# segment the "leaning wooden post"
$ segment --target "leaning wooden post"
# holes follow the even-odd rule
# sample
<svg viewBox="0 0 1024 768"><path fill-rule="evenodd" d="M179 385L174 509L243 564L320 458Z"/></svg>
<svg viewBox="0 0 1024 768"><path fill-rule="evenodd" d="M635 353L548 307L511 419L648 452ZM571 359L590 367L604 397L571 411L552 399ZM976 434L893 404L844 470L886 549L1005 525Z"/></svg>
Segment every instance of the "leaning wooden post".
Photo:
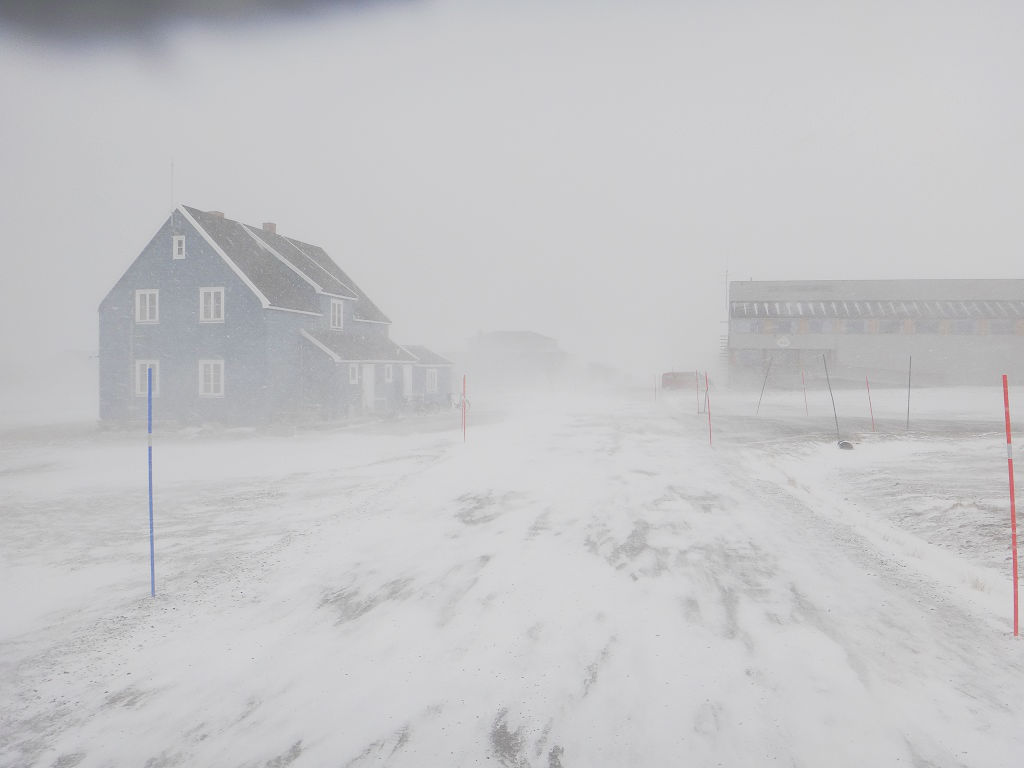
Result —
<svg viewBox="0 0 1024 768"><path fill-rule="evenodd" d="M873 414L873 408L871 398L870 387L868 377L866 374L865 381L867 390L867 394L869 403L869 409L871 416L872 432L875 433L875 422Z"/></svg>
<svg viewBox="0 0 1024 768"><path fill-rule="evenodd" d="M707 371L705 371L705 407L707 415L709 438L709 446L713 446L712 439L712 428L711 413L709 395L709 381Z"/></svg>
<svg viewBox="0 0 1024 768"><path fill-rule="evenodd" d="M908 357L908 383L907 406L906 429L909 430L910 412L911 382L912 360L912 355Z"/></svg>

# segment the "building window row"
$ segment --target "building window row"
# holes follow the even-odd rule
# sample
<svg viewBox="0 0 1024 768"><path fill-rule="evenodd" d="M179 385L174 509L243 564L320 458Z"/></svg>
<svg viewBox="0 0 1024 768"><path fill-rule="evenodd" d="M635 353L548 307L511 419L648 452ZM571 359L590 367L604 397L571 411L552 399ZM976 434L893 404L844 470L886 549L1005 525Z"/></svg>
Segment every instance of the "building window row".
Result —
<svg viewBox="0 0 1024 768"><path fill-rule="evenodd" d="M889 318L863 320L830 318L822 319L805 319L734 319L730 324L730 331L734 333L799 335L804 334L908 334L966 335L1024 335L1024 320L979 319Z"/></svg>
<svg viewBox="0 0 1024 768"><path fill-rule="evenodd" d="M223 397L225 384L224 363L223 359L207 359L198 361L198 395L202 397ZM160 395L160 362L156 360L135 360L135 395L143 397L148 396L150 381L150 373L152 377L152 393L155 398Z"/></svg>
<svg viewBox="0 0 1024 768"><path fill-rule="evenodd" d="M225 300L223 287L205 287L199 289L199 322L204 323L223 323L225 314ZM135 291L135 323L140 324L159 324L159 289L140 289Z"/></svg>

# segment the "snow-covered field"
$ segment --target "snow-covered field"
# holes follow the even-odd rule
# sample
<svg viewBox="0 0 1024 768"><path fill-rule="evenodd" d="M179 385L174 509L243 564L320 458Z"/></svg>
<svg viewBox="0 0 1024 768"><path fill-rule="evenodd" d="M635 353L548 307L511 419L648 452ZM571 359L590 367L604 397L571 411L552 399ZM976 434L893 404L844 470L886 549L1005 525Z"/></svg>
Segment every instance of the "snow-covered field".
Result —
<svg viewBox="0 0 1024 768"><path fill-rule="evenodd" d="M905 428L905 391L874 392L878 432L872 434L863 392L837 392L841 435L857 444L853 451L838 451L831 407L818 391L807 416L801 392L768 393L755 418L756 393L712 393L713 447L693 396L654 398L639 392L606 397L476 400L465 445L455 413L351 428L286 434L158 432L155 438L157 597L150 598L145 434L56 425L9 428L0 437L0 764L7 766L725 766L1019 766L1024 764L1024 641L1012 637L1009 516L1001 390L996 388L916 391L910 431Z"/></svg>

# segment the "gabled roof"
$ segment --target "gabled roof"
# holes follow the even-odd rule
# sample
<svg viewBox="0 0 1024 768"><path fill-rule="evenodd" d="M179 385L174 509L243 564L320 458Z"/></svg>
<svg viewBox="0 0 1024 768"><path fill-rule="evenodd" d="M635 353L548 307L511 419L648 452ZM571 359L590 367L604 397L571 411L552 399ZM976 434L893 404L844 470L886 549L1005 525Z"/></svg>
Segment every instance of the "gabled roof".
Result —
<svg viewBox="0 0 1024 768"><path fill-rule="evenodd" d="M403 345L404 349L410 353L420 365L452 365L453 362L443 357L423 346L415 345Z"/></svg>
<svg viewBox="0 0 1024 768"><path fill-rule="evenodd" d="M261 298L267 307L320 314L319 293L356 301L355 319L386 323L390 321L320 247L307 244L252 225L246 225L216 214L181 205L181 210L190 217Z"/></svg>
<svg viewBox="0 0 1024 768"><path fill-rule="evenodd" d="M318 330L302 330L301 335L336 362L383 362L408 363L415 362L416 358L397 344L376 334L366 336Z"/></svg>

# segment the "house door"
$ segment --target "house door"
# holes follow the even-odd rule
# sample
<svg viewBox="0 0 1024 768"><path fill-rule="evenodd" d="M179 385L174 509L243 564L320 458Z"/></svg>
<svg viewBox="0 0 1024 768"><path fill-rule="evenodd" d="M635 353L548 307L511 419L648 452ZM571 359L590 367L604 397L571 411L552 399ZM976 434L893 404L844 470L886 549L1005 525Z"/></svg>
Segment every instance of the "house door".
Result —
<svg viewBox="0 0 1024 768"><path fill-rule="evenodd" d="M403 365L403 397L407 399L412 398L413 384L413 365Z"/></svg>
<svg viewBox="0 0 1024 768"><path fill-rule="evenodd" d="M374 410L375 400L375 365L371 363L362 365L362 399L364 410L371 413Z"/></svg>

